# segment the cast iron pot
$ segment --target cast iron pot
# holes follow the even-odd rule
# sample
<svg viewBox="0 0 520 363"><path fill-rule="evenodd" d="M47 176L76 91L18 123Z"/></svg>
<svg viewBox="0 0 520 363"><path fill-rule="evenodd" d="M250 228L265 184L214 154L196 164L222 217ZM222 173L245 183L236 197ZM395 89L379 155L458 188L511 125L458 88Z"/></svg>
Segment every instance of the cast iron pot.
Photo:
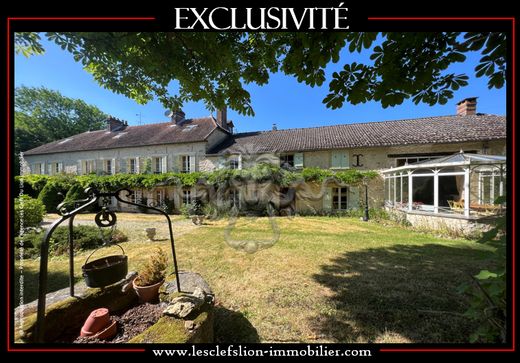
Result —
<svg viewBox="0 0 520 363"><path fill-rule="evenodd" d="M122 247L116 244L122 251L123 255L112 255L108 256L88 262L90 258L99 248L97 249L89 255L85 263L82 267L83 276L88 287L104 287L119 281L124 278L125 278L128 272L128 259Z"/></svg>

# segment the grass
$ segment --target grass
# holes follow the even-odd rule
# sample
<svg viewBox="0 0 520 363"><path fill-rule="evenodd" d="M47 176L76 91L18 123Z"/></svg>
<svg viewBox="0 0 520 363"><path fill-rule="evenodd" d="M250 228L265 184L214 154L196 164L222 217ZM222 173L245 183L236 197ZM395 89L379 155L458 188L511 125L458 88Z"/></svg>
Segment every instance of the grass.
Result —
<svg viewBox="0 0 520 363"><path fill-rule="evenodd" d="M275 219L281 236L273 246L251 254L230 247L225 238L227 220L209 221L204 226L196 227L177 217L174 222L175 241L180 269L198 272L206 279L216 294L216 340L221 342L342 342L410 343L466 342L475 325L461 314L467 309L467 300L456 292L458 286L486 265L482 258L490 254L486 247L467 240L445 239L392 226L384 226L351 218L298 217ZM143 229L149 226L159 226L160 216L120 214L119 225L131 240L122 245L129 257L130 269L136 269L152 251L150 243L169 248L169 241L146 242ZM269 241L273 233L271 224L267 218L240 218L229 236L233 245L253 244L257 241ZM49 281L51 290L67 286L68 257L54 257L49 262ZM36 297L38 260L24 260L25 300ZM75 258L76 279L80 279L80 268L88 253L80 253ZM158 239L167 238L166 224L160 223Z"/></svg>

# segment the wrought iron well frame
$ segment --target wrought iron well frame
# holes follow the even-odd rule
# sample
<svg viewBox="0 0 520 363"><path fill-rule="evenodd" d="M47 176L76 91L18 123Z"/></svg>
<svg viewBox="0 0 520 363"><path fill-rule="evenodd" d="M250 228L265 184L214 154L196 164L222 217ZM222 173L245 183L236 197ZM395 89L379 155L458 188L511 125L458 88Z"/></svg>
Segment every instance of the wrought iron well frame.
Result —
<svg viewBox="0 0 520 363"><path fill-rule="evenodd" d="M69 265L69 280L70 296L74 296L74 254L73 225L74 219L77 214L87 209L89 206L96 205L101 199L105 201L109 200L113 197L118 201L122 203L132 205L149 210L153 210L165 216L167 220L174 267L174 271L176 278L177 290L181 292L178 268L173 235L173 230L171 220L168 214L163 210L154 206L135 203L121 198L121 193L126 192L125 197L130 199L133 195L133 191L125 188L118 189L113 192L102 192L93 188L87 188L85 191L88 197L81 200L70 202L63 202L57 207L60 218L52 223L45 233L40 248L39 288L38 293L37 318L35 336L37 342L43 342L45 326L45 315L47 288L49 242L53 233L60 224L68 219ZM72 210L68 209L72 206Z"/></svg>

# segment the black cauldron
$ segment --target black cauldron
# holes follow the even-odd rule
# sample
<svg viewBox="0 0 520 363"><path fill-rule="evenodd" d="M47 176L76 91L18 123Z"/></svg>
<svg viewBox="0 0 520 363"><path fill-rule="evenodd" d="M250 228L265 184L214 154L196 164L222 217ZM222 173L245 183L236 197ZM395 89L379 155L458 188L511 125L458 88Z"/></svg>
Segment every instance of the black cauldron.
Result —
<svg viewBox="0 0 520 363"><path fill-rule="evenodd" d="M99 249L97 249L89 255L85 263L82 267L83 276L88 287L104 287L119 281L124 278L125 278L128 272L128 258L124 253L123 247L116 245L122 250L123 254L121 255L112 255L108 256L88 262L89 258Z"/></svg>

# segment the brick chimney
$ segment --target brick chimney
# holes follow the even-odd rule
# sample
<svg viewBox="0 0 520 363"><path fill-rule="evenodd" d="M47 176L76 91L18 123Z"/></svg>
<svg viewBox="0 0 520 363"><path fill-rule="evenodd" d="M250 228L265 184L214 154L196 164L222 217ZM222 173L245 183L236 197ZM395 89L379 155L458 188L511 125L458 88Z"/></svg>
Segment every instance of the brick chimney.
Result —
<svg viewBox="0 0 520 363"><path fill-rule="evenodd" d="M227 113L227 107L225 106L221 109L217 110L217 115L216 120L218 125L222 127L224 130L228 130Z"/></svg>
<svg viewBox="0 0 520 363"><path fill-rule="evenodd" d="M108 116L110 117L106 120L107 126L106 130L107 129L109 131L118 131L123 129L127 126L127 122L120 120L112 116Z"/></svg>
<svg viewBox="0 0 520 363"><path fill-rule="evenodd" d="M185 113L181 110L176 110L171 112L171 120L173 123L178 124L185 120Z"/></svg>
<svg viewBox="0 0 520 363"><path fill-rule="evenodd" d="M457 103L457 115L463 116L472 115L476 115L477 97L469 97L471 98L466 98L463 100Z"/></svg>

